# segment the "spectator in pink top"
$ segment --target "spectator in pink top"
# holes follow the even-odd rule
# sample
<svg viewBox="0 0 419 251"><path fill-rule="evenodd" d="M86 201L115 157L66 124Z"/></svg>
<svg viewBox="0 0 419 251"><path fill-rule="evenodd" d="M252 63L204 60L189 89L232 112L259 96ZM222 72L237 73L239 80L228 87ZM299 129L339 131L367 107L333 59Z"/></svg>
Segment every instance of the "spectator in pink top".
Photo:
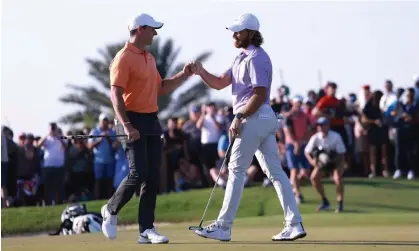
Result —
<svg viewBox="0 0 419 251"><path fill-rule="evenodd" d="M302 97L298 96L293 99L291 111L289 115L286 119L284 131L285 135L286 151L286 157L289 169L290 169L290 180L292 184L297 203L303 203L303 198L300 189L299 183L301 179L308 176L308 171L311 167L304 154L305 147L311 135L312 127L312 123L310 117L303 112L301 107L303 102Z"/></svg>

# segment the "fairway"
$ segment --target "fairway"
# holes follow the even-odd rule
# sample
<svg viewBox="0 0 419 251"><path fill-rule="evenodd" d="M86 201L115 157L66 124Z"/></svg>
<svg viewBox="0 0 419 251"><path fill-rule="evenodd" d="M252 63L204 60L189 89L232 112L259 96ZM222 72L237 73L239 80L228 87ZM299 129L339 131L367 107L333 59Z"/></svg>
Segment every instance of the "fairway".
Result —
<svg viewBox="0 0 419 251"><path fill-rule="evenodd" d="M307 237L302 240L293 242L274 242L270 240L271 236L281 230L281 217L260 217L244 219L238 219L232 233L232 242L222 242L201 238L187 229L188 223L176 224L158 228L171 239L169 244L153 245L140 245L135 243L139 233L135 230L120 231L116 241L108 240L100 234L90 234L75 236L47 237L49 236L6 238L2 240L2 250L13 251L42 251L50 249L64 251L118 250L122 251L141 250L197 250L202 251L227 250L231 251L242 250L298 250L355 250L359 251L376 250L419 250L419 213L410 213L401 215L399 222L395 221L394 214L373 214L369 215L349 214L335 215L331 212L307 216L305 227L308 233ZM353 223L348 218L354 219ZM364 221L370 219L369 223Z"/></svg>

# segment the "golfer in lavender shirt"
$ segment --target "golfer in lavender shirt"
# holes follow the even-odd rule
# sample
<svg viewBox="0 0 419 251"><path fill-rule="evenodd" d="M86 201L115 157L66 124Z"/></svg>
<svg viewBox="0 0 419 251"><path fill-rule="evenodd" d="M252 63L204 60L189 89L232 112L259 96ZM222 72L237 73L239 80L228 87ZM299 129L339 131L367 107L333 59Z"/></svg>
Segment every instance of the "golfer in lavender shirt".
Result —
<svg viewBox="0 0 419 251"><path fill-rule="evenodd" d="M239 17L227 28L233 32L234 46L241 49L240 54L236 57L231 66L221 77L217 77L207 72L199 62L195 62L195 74L199 75L209 87L219 90L231 85L232 89L233 104L235 117L229 130L230 137L235 137L230 159L228 166L229 170L229 175L222 208L217 219L202 230L195 230L196 234L202 237L225 241L231 240L231 230L234 218L238 209L243 190L246 170L250 165L255 154L262 169L274 186L283 209L286 223L284 229L278 234L272 237L272 240L295 240L306 236L302 223L302 219L294 197L290 181L280 165L279 154L275 138L279 125L274 112L268 104L269 100L272 78L272 64L268 55L260 46L263 41L259 28L258 18L251 14L244 14Z"/></svg>

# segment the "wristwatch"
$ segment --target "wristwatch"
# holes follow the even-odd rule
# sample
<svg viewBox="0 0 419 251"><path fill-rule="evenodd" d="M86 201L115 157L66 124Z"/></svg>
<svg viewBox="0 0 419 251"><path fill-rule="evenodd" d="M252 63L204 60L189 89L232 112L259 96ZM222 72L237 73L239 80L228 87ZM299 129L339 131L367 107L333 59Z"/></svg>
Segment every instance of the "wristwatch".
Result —
<svg viewBox="0 0 419 251"><path fill-rule="evenodd" d="M240 121L244 119L244 118L242 113L237 113L235 117L239 120L240 120Z"/></svg>

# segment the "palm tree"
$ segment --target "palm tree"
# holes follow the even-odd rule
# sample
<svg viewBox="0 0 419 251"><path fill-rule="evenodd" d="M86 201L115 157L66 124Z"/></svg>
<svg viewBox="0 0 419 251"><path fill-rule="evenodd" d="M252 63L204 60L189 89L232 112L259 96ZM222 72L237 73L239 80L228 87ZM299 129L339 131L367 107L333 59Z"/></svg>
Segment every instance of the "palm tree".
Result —
<svg viewBox="0 0 419 251"><path fill-rule="evenodd" d="M86 60L89 68L89 76L96 80L99 84L98 86L69 84L65 85L72 91L59 99L64 104L76 105L82 108L60 118L61 123L68 124L74 127L81 123L88 127L92 127L96 124L98 116L102 111L114 114L109 94L110 89L109 66L112 60L120 49L124 46L125 42L105 46L105 50L99 50L100 59L95 59L89 58ZM172 39L168 39L162 43L159 38L156 38L148 50L155 58L158 71L163 79L169 77L182 70L185 64L175 62L181 48L174 48L174 44ZM201 81L191 85L188 90L180 94L176 100L173 100L171 94L160 96L158 100L159 110L166 114L171 114L175 111L184 111L186 106L191 102L208 97L208 87ZM197 57L194 61L205 61L211 54L211 52L204 52ZM163 119L167 118L168 115L164 115Z"/></svg>

